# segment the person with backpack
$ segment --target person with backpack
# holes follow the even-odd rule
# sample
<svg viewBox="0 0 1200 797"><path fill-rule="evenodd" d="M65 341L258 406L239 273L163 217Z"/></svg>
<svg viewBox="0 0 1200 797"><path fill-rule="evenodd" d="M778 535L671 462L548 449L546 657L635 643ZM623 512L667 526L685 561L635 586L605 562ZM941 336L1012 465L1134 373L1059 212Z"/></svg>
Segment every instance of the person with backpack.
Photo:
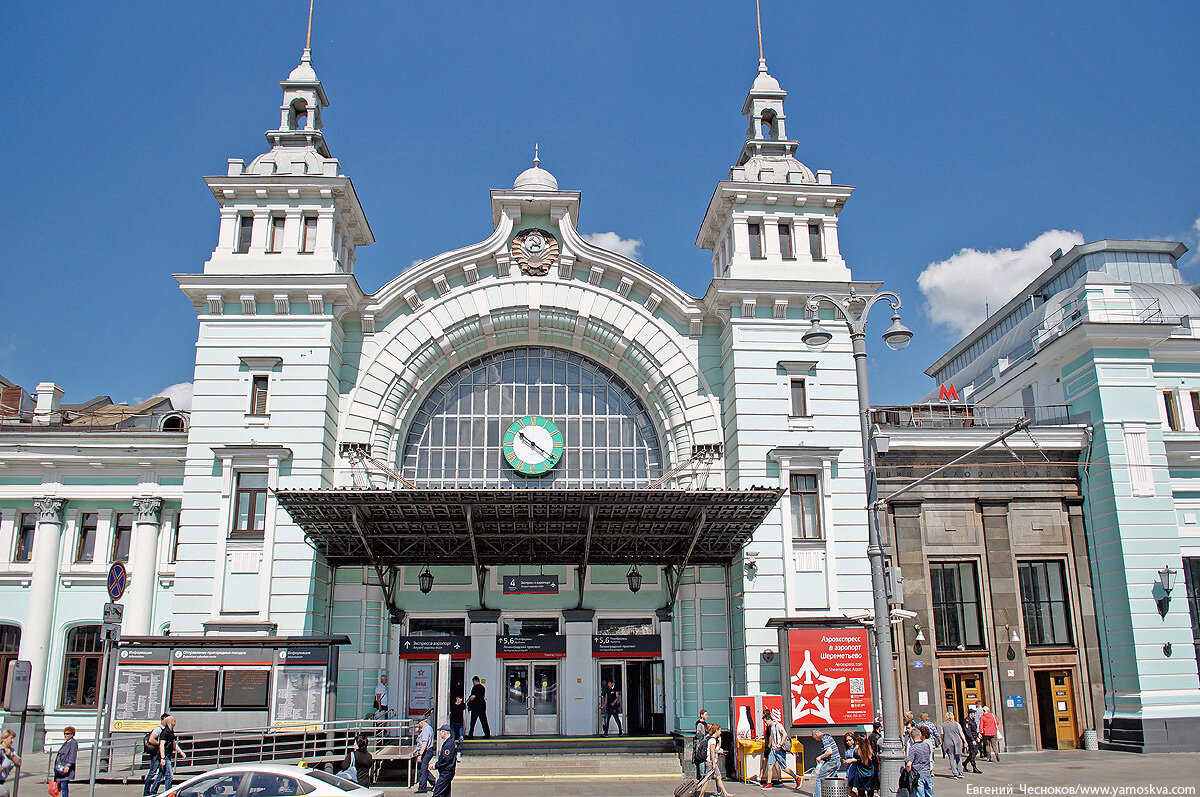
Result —
<svg viewBox="0 0 1200 797"><path fill-rule="evenodd" d="M802 777L788 767L786 756L792 745L792 738L782 723L774 719L770 709L764 709L762 714L765 746L764 755L767 761L765 777L762 786L763 790L772 788L772 768L778 768L781 782L785 773L794 778L794 788L798 793L801 787Z"/></svg>
<svg viewBox="0 0 1200 797"><path fill-rule="evenodd" d="M717 791L720 797L732 797L724 787L721 773L722 761L725 752L720 746L721 725L714 723L706 726L707 734L707 765L713 777L703 782L698 797L704 797L708 787L709 782L715 782Z"/></svg>
<svg viewBox="0 0 1200 797"><path fill-rule="evenodd" d="M334 773L339 777L355 782L364 787L370 786L373 759L368 749L368 740L366 734L359 733L356 738L356 749L348 751L341 764L340 770Z"/></svg>
<svg viewBox="0 0 1200 797"><path fill-rule="evenodd" d="M707 726L708 714L706 710L701 709L696 723L692 744L692 761L696 768L696 782L702 781L707 769L707 747L708 735Z"/></svg>
<svg viewBox="0 0 1200 797"><path fill-rule="evenodd" d="M144 797L157 794L158 783L162 783L165 790L169 791L173 783L173 766L176 758L187 758L178 745L175 732L176 719L170 713L163 713L159 726L147 734L144 741L145 751L151 758L143 793Z"/></svg>

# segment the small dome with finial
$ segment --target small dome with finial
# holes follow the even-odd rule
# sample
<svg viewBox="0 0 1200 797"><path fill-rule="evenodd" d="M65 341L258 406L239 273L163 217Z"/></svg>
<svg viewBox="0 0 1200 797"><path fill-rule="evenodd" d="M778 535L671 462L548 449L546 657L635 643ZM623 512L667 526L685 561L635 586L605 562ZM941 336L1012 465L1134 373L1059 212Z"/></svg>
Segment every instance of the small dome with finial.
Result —
<svg viewBox="0 0 1200 797"><path fill-rule="evenodd" d="M777 80L768 73L765 59L760 58L759 62L758 73L753 83L751 92L781 91L781 87Z"/></svg>
<svg viewBox="0 0 1200 797"><path fill-rule="evenodd" d="M307 82L317 82L318 78L312 65L311 50L306 47L303 52L300 63L291 72L288 77L288 81Z"/></svg>
<svg viewBox="0 0 1200 797"><path fill-rule="evenodd" d="M538 155L538 145L535 143L535 154L532 167L522 172L516 179L513 186L513 190L542 191L558 191L557 179L548 171L540 168L540 159Z"/></svg>

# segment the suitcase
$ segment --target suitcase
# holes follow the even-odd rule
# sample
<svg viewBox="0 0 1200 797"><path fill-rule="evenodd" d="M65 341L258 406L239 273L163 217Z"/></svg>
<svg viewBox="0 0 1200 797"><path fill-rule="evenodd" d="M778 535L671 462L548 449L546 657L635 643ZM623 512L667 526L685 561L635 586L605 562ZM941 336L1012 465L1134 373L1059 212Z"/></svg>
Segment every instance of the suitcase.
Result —
<svg viewBox="0 0 1200 797"><path fill-rule="evenodd" d="M687 778L674 789L674 797L697 797L701 790L708 780L712 778L714 773L710 770L699 782L691 778Z"/></svg>

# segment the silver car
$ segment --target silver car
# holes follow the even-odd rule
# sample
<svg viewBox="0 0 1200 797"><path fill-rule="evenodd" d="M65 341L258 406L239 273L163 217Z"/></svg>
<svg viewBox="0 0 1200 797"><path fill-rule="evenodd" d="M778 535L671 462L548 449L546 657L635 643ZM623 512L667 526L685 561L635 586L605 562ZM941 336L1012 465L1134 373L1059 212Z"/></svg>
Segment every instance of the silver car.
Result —
<svg viewBox="0 0 1200 797"><path fill-rule="evenodd" d="M384 797L381 790L366 788L352 781L320 771L297 766L263 763L223 767L192 778L163 793L162 797Z"/></svg>

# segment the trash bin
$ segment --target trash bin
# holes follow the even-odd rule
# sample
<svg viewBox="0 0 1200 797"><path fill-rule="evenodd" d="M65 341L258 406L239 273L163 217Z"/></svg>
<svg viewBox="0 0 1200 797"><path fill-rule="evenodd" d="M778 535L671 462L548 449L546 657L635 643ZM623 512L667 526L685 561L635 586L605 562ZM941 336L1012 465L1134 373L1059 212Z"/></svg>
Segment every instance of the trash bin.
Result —
<svg viewBox="0 0 1200 797"><path fill-rule="evenodd" d="M848 786L844 775L835 775L823 780L821 784L821 792L823 797L848 797Z"/></svg>
<svg viewBox="0 0 1200 797"><path fill-rule="evenodd" d="M1083 731L1082 744L1084 750L1098 750L1098 735L1097 731L1093 729Z"/></svg>

